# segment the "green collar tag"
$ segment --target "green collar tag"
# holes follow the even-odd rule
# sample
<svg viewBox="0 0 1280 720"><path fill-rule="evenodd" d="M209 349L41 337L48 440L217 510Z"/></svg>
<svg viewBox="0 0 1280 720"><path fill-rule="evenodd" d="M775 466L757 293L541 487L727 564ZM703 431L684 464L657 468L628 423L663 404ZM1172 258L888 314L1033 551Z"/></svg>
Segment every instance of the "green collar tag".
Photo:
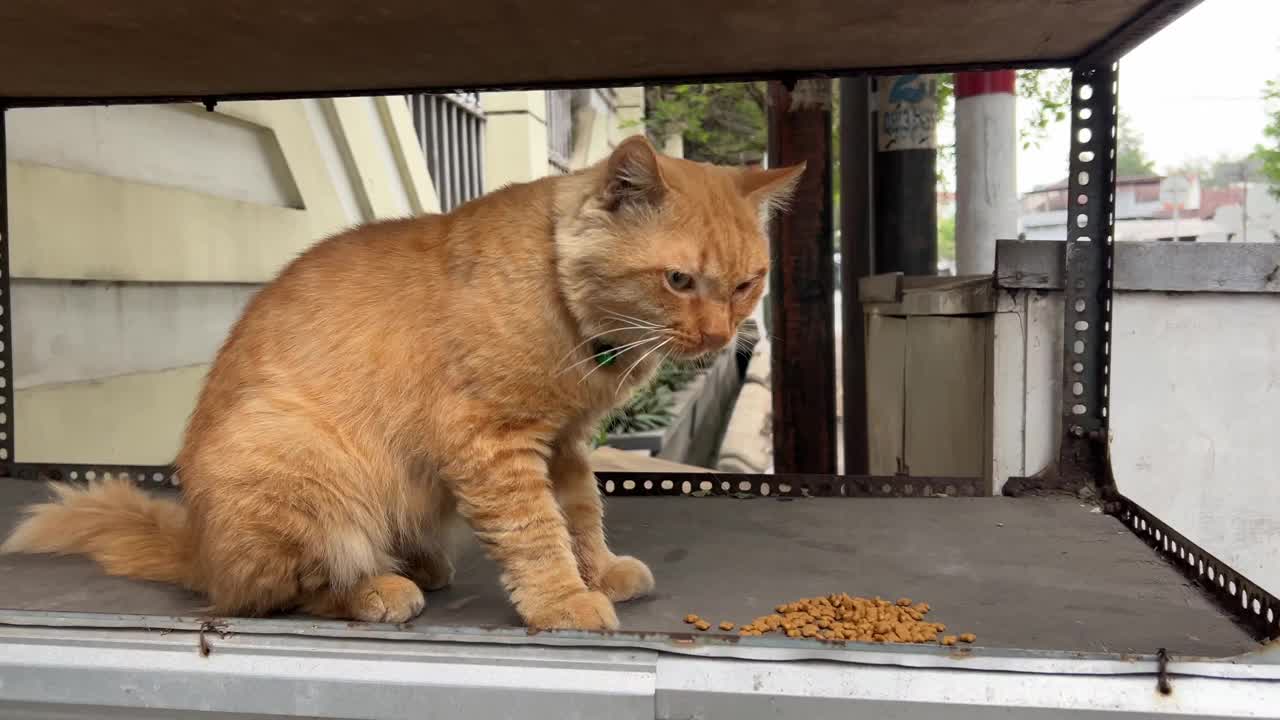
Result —
<svg viewBox="0 0 1280 720"><path fill-rule="evenodd" d="M620 354L620 351L613 346L601 343L598 343L592 346L594 351L593 356L597 365L601 367L611 365L615 362Z"/></svg>

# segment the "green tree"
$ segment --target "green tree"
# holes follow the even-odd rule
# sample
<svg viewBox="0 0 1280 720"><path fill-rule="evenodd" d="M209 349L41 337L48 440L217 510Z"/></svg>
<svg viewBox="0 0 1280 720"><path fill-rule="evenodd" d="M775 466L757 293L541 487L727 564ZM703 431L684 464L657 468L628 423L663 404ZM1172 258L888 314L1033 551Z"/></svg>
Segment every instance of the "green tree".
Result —
<svg viewBox="0 0 1280 720"><path fill-rule="evenodd" d="M1142 176L1149 176L1155 174L1154 164L1145 153L1142 134L1132 124L1131 120L1125 113L1120 112L1117 132L1116 169L1117 177Z"/></svg>
<svg viewBox="0 0 1280 720"><path fill-rule="evenodd" d="M1260 176L1262 163L1255 157L1234 158L1224 155L1211 161L1205 158L1193 158L1168 169L1168 174L1189 176L1194 175L1198 177L1202 188L1225 188Z"/></svg>
<svg viewBox="0 0 1280 720"><path fill-rule="evenodd" d="M956 219L953 215L948 217L940 218L938 222L938 258L945 261L954 262L956 254L955 247Z"/></svg>
<svg viewBox="0 0 1280 720"><path fill-rule="evenodd" d="M737 165L762 162L767 146L766 120L767 98L765 83L709 83L653 87L646 89L645 129L650 136L660 142L675 134L683 136L686 157L694 160ZM1050 127L1067 119L1070 105L1071 80L1069 70L1019 70L1017 77L1017 93L1019 100L1030 105L1032 111L1019 129L1019 141L1024 149L1038 146L1047 136ZM954 76L948 74L937 77L939 124L951 121L954 111ZM834 199L839 202L838 101L833 104L832 175ZM939 223L939 257L954 258L954 224ZM938 147L939 187L946 188L952 175L942 170L948 165L954 166L954 145ZM838 91L833 86L833 100Z"/></svg>
<svg viewBox="0 0 1280 720"><path fill-rule="evenodd" d="M649 134L659 141L676 134L683 136L686 158L700 161L736 165L760 163L763 159L767 144L766 127L766 93L764 83L703 84L651 87L646 90L646 128Z"/></svg>
<svg viewBox="0 0 1280 720"><path fill-rule="evenodd" d="M1256 146L1253 156L1260 164L1260 172L1270 185L1270 193L1280 199L1280 78L1266 82L1263 93L1268 121L1263 131L1264 142Z"/></svg>
<svg viewBox="0 0 1280 720"><path fill-rule="evenodd" d="M646 130L654 139L661 140L678 133L684 138L686 156L692 159L719 163L738 164L761 162L766 149L766 117L767 97L764 83L716 83L649 87L646 92ZM1024 149L1034 147L1044 140L1051 125L1066 119L1070 98L1070 73L1064 70L1022 70L1018 72L1017 93L1020 98L1034 109L1018 133ZM937 83L939 124L947 122L954 114L954 75L941 75ZM952 146L939 148L944 163L952 156Z"/></svg>
<svg viewBox="0 0 1280 720"><path fill-rule="evenodd" d="M1069 70L1035 70L1017 70L1015 91L1019 100L1029 105L1031 112L1023 126L1019 128L1019 140L1024 150L1036 147L1046 139L1050 127L1067 119L1070 107L1071 79ZM940 75L937 90L937 104L940 116L939 125L948 122L954 113L954 75ZM949 153L953 151L953 146L946 146Z"/></svg>

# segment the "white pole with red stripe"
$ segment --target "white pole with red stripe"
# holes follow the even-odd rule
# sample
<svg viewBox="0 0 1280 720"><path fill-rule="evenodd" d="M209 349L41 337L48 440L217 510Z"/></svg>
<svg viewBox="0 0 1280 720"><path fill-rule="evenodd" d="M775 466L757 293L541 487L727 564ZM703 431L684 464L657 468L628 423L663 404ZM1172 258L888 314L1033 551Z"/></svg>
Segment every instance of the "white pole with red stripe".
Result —
<svg viewBox="0 0 1280 720"><path fill-rule="evenodd" d="M958 275L991 274L995 266L995 244L997 239L1016 237L1018 230L1018 202L1016 184L1016 160L1017 140L1015 94L1015 70L956 73L956 270Z"/></svg>

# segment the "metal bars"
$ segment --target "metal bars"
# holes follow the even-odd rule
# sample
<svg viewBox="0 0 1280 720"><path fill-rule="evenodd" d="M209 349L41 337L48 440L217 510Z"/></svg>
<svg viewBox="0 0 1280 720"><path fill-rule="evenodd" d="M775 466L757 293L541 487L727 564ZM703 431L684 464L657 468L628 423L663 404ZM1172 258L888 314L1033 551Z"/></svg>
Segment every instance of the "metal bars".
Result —
<svg viewBox="0 0 1280 720"><path fill-rule="evenodd" d="M1114 224L1114 190L1118 112L1118 64L1078 66L1072 70L1071 147L1069 162L1068 238L1065 250L1065 289L1063 377L1063 406L1064 428L1071 437L1101 439L1107 429L1107 416Z"/></svg>
<svg viewBox="0 0 1280 720"><path fill-rule="evenodd" d="M988 493L981 477L932 477L808 474L760 474L653 472L598 472L597 480L601 493L608 496L724 496L747 497L835 498L908 497L933 498L944 497L981 497ZM64 481L79 483L130 477L140 485L160 487L180 485L180 478L174 466L155 466L13 463L8 466L8 472L17 478L33 481Z"/></svg>
<svg viewBox="0 0 1280 720"><path fill-rule="evenodd" d="M736 497L831 498L914 497L927 498L950 497L979 497L988 494L982 477L932 477L813 474L772 474L648 472L596 472L600 491L607 496L731 496Z"/></svg>
<svg viewBox="0 0 1280 720"><path fill-rule="evenodd" d="M484 143L485 114L480 107L478 93L462 94L420 95L408 96L416 131L426 159L429 173L434 183L442 211L447 212L464 203L480 196L484 191Z"/></svg>
<svg viewBox="0 0 1280 720"><path fill-rule="evenodd" d="M548 156L550 164L560 171L567 173L570 169L570 160L572 153L572 131L573 127L572 108L573 90L551 90L546 92L546 123L548 142Z"/></svg>
<svg viewBox="0 0 1280 720"><path fill-rule="evenodd" d="M11 463L15 457L14 421L16 417L12 355L12 331L13 319L11 305L11 277L9 267L10 248L8 218L7 158L6 115L4 106L0 105L0 462Z"/></svg>

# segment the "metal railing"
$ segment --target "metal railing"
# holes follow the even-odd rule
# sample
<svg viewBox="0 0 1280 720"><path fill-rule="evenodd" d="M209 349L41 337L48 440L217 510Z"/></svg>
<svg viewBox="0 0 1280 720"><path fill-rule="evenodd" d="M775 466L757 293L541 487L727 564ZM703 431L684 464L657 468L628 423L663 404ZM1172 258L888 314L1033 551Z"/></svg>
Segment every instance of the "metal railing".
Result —
<svg viewBox="0 0 1280 720"><path fill-rule="evenodd" d="M433 181L442 211L447 212L484 193L484 171L485 117L477 93L455 93L450 94L410 95L408 99L419 141L424 152L429 173Z"/></svg>
<svg viewBox="0 0 1280 720"><path fill-rule="evenodd" d="M550 164L562 172L568 172L570 168L570 160L572 153L572 130L573 126L572 109L573 90L551 90L546 93L546 121L548 144L548 157Z"/></svg>

